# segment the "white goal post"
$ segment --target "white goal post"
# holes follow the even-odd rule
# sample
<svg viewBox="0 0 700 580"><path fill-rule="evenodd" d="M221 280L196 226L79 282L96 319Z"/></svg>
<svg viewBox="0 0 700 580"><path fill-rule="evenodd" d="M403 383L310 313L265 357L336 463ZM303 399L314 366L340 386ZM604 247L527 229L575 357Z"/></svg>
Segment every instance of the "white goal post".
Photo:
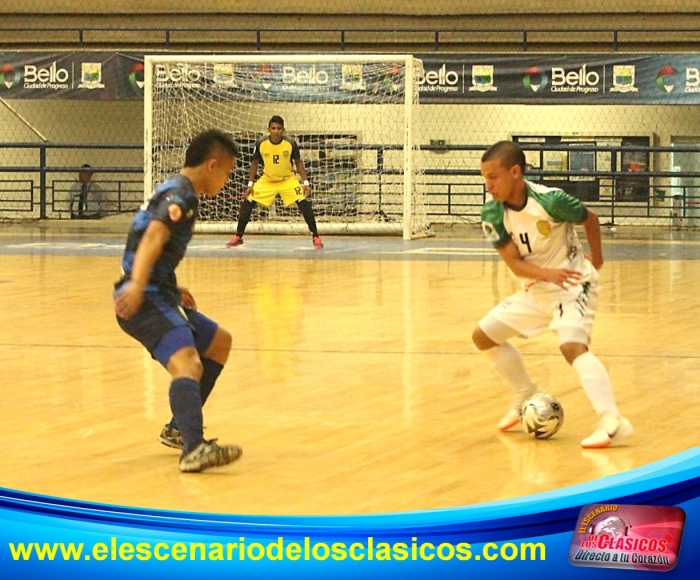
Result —
<svg viewBox="0 0 700 580"><path fill-rule="evenodd" d="M404 240L428 235L429 231L425 210L422 176L418 163L419 139L415 121L418 107L418 84L423 64L410 55L338 54L264 54L248 55L146 55L144 61L144 142L145 196L150 195L155 184L180 169L189 140L200 131L215 127L232 134L243 150L235 173L217 200L202 200L197 228L202 231L228 233L234 231L256 139L267 135L268 120L275 114L284 118L286 135L296 140L312 186L312 200L320 233L403 235ZM308 231L296 207L284 208L279 197L270 208L257 207L246 232L273 233L304 233Z"/></svg>

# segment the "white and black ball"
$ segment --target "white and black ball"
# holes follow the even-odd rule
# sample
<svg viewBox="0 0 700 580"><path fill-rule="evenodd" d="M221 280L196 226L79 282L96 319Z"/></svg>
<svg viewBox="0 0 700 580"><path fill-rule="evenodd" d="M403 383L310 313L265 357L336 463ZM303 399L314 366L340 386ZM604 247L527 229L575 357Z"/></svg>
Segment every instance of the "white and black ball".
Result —
<svg viewBox="0 0 700 580"><path fill-rule="evenodd" d="M563 424L564 416L563 408L557 399L551 395L544 393L537 393L524 400L520 408L520 414L521 426L525 432L537 439L545 439L550 437L557 433Z"/></svg>

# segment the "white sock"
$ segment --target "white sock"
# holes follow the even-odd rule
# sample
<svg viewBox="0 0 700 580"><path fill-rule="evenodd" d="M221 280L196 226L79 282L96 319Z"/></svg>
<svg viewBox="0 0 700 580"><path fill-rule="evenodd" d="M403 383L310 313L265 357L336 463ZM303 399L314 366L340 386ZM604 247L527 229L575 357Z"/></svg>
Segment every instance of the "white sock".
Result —
<svg viewBox="0 0 700 580"><path fill-rule="evenodd" d="M598 415L605 413L612 413L616 416L620 414L616 404L609 375L603 364L590 352L586 352L575 359L572 366L578 375L582 386L594 409Z"/></svg>
<svg viewBox="0 0 700 580"><path fill-rule="evenodd" d="M518 350L508 342L482 351L488 356L492 363L494 369L516 392L520 401L536 391L537 388L526 371L522 358Z"/></svg>

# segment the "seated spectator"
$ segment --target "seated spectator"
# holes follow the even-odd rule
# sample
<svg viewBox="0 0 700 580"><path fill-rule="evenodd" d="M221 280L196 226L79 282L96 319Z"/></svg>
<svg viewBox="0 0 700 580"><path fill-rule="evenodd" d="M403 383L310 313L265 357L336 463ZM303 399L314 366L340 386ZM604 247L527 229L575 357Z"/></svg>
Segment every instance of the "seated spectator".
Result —
<svg viewBox="0 0 700 580"><path fill-rule="evenodd" d="M101 186L92 180L93 170L89 164L83 164L78 175L78 180L71 186L70 193L70 203L71 219L98 219L104 216L106 212L105 195Z"/></svg>

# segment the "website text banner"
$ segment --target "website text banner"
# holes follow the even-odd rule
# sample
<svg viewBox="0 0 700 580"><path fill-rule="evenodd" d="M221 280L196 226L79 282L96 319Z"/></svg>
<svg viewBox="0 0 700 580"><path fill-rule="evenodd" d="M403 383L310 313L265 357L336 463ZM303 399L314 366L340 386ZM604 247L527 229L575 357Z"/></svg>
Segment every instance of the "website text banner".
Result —
<svg viewBox="0 0 700 580"><path fill-rule="evenodd" d="M617 530L609 516L616 515L635 544L614 549L629 554L630 564L643 557L645 570L661 561L660 571L673 567L664 578L695 578L700 561L700 551L694 548L700 541L700 448L694 448L655 463L589 483L542 494L471 506L419 512L353 516L266 516L178 512L98 504L0 489L0 578L42 578L50 577L91 578L173 578L192 573L212 579L225 578L356 578L371 579L435 577L440 579L538 577L577 579L590 578L588 554L608 556L609 535ZM685 530L670 541L654 541L655 551L670 549L668 555L636 552L651 547L650 541L636 538L649 534L647 509L634 506L664 506L667 514L684 514ZM583 527L587 546L594 538L597 548L585 547L585 561L575 558L583 548L576 546L571 564L572 542ZM594 570L604 578L628 578L628 569Z"/></svg>

